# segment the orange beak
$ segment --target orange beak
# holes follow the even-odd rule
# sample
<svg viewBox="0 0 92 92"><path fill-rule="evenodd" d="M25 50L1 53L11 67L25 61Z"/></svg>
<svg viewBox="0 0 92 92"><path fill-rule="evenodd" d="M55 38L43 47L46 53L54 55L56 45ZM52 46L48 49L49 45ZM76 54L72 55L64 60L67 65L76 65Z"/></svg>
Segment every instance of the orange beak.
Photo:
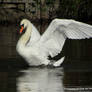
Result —
<svg viewBox="0 0 92 92"><path fill-rule="evenodd" d="M23 32L24 27L22 26L21 25L20 34Z"/></svg>

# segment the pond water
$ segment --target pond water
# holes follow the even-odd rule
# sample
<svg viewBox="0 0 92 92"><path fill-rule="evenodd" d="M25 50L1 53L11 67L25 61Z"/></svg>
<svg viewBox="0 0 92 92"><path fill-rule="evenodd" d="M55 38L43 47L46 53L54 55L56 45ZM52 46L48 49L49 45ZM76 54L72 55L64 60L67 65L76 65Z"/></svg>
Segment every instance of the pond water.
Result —
<svg viewBox="0 0 92 92"><path fill-rule="evenodd" d="M8 67L0 67L1 71L0 69L0 92L92 92L92 73L91 71L87 72L89 71L67 71L61 67L60 68L42 67L31 67L27 69L23 70L16 70L13 66L12 68L10 67L6 68Z"/></svg>
<svg viewBox="0 0 92 92"><path fill-rule="evenodd" d="M23 71L18 72L23 74L17 78L17 92L91 92L92 90L92 72L64 72L63 68L28 68L30 69Z"/></svg>
<svg viewBox="0 0 92 92"><path fill-rule="evenodd" d="M35 68L31 68L25 71L20 71L25 74L22 75L22 76L17 79L17 86L18 92L64 92L62 80L63 76L63 72L62 68L53 69L55 68L51 69L45 68L41 69Z"/></svg>

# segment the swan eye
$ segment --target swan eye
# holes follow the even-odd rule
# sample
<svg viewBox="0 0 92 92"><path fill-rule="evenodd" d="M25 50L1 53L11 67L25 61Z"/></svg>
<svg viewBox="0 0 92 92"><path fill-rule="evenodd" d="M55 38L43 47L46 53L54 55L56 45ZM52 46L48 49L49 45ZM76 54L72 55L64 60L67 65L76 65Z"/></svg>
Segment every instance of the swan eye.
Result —
<svg viewBox="0 0 92 92"><path fill-rule="evenodd" d="M24 24L20 25L24 27Z"/></svg>

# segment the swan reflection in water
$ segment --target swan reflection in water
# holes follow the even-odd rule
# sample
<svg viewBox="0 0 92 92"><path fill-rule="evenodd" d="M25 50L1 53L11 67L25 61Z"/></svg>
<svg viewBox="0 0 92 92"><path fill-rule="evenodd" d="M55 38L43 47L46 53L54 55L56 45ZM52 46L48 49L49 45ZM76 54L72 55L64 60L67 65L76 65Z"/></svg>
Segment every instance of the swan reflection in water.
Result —
<svg viewBox="0 0 92 92"><path fill-rule="evenodd" d="M20 71L21 74L21 72L25 74L24 75L18 78L17 81L17 92L64 92L63 87L62 78L63 80L63 69L61 68L56 68L50 69L52 68L48 69L50 68L39 68L41 69L37 68L31 68L29 69L24 71Z"/></svg>

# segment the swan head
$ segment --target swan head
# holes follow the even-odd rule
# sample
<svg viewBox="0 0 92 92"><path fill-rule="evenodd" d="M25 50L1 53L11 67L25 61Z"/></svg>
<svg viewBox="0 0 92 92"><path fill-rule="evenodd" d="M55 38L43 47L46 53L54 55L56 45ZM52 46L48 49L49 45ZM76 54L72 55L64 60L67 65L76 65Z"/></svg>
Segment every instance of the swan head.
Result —
<svg viewBox="0 0 92 92"><path fill-rule="evenodd" d="M23 30L27 28L30 23L30 21L26 19L23 19L20 23L21 27L20 31L20 35L23 31Z"/></svg>

